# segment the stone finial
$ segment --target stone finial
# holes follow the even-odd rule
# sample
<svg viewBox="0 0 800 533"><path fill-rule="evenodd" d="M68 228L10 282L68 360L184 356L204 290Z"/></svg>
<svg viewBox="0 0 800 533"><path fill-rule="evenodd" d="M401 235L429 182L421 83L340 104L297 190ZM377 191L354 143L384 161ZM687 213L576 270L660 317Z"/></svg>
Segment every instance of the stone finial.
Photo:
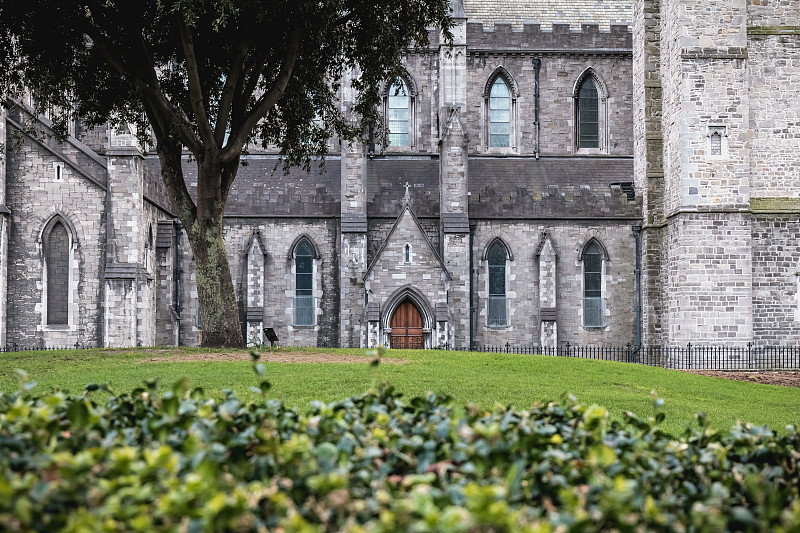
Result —
<svg viewBox="0 0 800 533"><path fill-rule="evenodd" d="M449 6L451 13L451 17L455 19L467 19L464 8L462 0L449 0Z"/></svg>
<svg viewBox="0 0 800 533"><path fill-rule="evenodd" d="M405 186L405 194L403 200L403 204L407 206L410 202L410 183L406 182L404 188Z"/></svg>

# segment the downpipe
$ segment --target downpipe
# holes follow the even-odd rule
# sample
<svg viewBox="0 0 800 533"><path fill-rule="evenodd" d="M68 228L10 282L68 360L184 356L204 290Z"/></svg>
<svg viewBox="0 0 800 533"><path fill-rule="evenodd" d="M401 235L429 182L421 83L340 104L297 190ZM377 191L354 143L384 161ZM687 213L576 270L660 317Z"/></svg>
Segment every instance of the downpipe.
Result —
<svg viewBox="0 0 800 533"><path fill-rule="evenodd" d="M540 123L539 118L540 102L539 79L541 64L541 59L537 57L532 60L535 75L534 80L535 111L534 119L535 133L535 144L534 151L535 159L539 160L540 132Z"/></svg>
<svg viewBox="0 0 800 533"><path fill-rule="evenodd" d="M182 345L181 317L182 313L182 285L181 281L183 272L182 267L182 235L183 225L175 219L174 223L176 231L175 264L174 270L175 288L175 310L177 325L178 346Z"/></svg>
<svg viewBox="0 0 800 533"><path fill-rule="evenodd" d="M470 315L469 326L469 350L473 351L475 347L474 344L474 316L475 312L474 301L474 258L473 250L474 244L475 226L470 224L469 228L470 232L469 233L469 311Z"/></svg>
<svg viewBox="0 0 800 533"><path fill-rule="evenodd" d="M634 348L629 357L629 362L634 361L636 356L642 347L642 303L641 270L641 236L642 226L639 224L632 226L635 243L635 268L634 273L635 309L635 333Z"/></svg>

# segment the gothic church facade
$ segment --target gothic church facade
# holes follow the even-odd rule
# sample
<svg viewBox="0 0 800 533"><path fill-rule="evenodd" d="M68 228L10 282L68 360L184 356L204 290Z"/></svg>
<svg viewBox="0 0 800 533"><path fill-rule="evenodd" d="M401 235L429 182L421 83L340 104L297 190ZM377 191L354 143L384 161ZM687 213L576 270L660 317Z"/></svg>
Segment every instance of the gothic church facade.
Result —
<svg viewBox="0 0 800 533"><path fill-rule="evenodd" d="M570 1L553 8L544 2L452 1L456 25L452 49L433 30L429 49L407 55L402 78L387 81L382 104L389 128L389 146L331 141L332 152L322 168L273 172L279 157L269 151L252 153L241 168L227 205L225 238L246 338L263 342L263 328L273 328L281 345L458 348L480 345L739 343L794 343L800 340L800 47L792 1L704 0L708 13L687 0ZM157 156L143 152L127 128L83 129L79 123L66 143L25 134L27 122L47 130L47 118L32 116L24 106L4 114L0 131L5 150L0 168L0 294L0 344L117 346L197 344L202 334L189 246L163 192ZM340 98L345 109L353 101L345 80ZM190 181L196 171L187 159L185 173Z"/></svg>

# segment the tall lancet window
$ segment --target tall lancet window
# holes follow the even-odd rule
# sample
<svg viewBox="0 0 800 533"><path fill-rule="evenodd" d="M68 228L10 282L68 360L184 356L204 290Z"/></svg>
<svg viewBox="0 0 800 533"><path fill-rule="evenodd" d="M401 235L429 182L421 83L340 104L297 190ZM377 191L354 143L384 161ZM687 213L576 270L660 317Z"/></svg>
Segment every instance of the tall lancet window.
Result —
<svg viewBox="0 0 800 533"><path fill-rule="evenodd" d="M506 276L507 256L505 248L499 242L495 242L489 249L487 254L488 264L488 294L487 325L492 326L504 326L508 325L507 312L506 289Z"/></svg>
<svg viewBox="0 0 800 533"><path fill-rule="evenodd" d="M489 147L510 147L510 135L511 99L508 86L502 78L498 77L494 82L490 91L489 104Z"/></svg>
<svg viewBox="0 0 800 533"><path fill-rule="evenodd" d="M47 267L46 271L47 303L47 309L46 324L51 325L68 325L69 284L69 254L70 240L68 231L61 221L57 221L52 226L46 236L45 248Z"/></svg>
<svg viewBox="0 0 800 533"><path fill-rule="evenodd" d="M599 105L598 92L594 82L590 76L584 80L579 91L578 100L578 128L579 148L600 148L600 134Z"/></svg>
<svg viewBox="0 0 800 533"><path fill-rule="evenodd" d="M600 327L604 326L604 315L605 307L602 295L603 255L602 251L596 242L591 242L584 252L583 259L584 281L584 304L583 325L586 327Z"/></svg>
<svg viewBox="0 0 800 533"><path fill-rule="evenodd" d="M295 314L295 325L300 326L310 326L314 325L315 313L315 309L313 293L313 256L311 248L307 242L301 242L296 250L295 259L295 296L294 300Z"/></svg>
<svg viewBox="0 0 800 533"><path fill-rule="evenodd" d="M390 146L409 146L409 126L411 101L406 84L400 77L391 86L387 97L387 101L389 140Z"/></svg>

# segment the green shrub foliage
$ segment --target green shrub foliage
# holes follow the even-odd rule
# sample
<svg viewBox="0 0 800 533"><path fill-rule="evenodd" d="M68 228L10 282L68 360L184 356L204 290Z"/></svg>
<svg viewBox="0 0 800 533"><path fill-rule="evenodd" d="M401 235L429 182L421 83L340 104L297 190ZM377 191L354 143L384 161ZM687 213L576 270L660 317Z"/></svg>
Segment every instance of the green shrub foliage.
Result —
<svg viewBox="0 0 800 533"><path fill-rule="evenodd" d="M800 530L799 463L800 437L792 426L777 434L766 428L741 424L726 432L713 430L703 416L679 439L659 431L660 413L646 421L628 413L624 423L609 421L607 410L568 399L522 411L500 407L487 411L432 394L406 401L390 387L330 404L314 403L305 415L265 396L269 384L263 383L264 400L245 404L229 392L217 402L182 382L163 394L157 394L154 386L94 402L99 386L91 384L81 396L57 392L34 396L23 385L18 393L0 393L0 531L264 531L439 532L658 531L796 531Z"/></svg>

